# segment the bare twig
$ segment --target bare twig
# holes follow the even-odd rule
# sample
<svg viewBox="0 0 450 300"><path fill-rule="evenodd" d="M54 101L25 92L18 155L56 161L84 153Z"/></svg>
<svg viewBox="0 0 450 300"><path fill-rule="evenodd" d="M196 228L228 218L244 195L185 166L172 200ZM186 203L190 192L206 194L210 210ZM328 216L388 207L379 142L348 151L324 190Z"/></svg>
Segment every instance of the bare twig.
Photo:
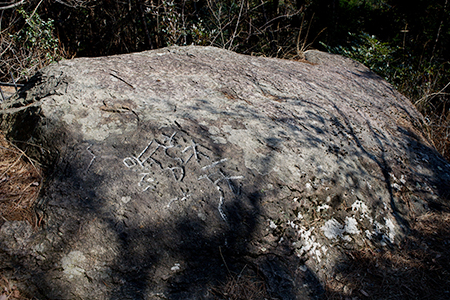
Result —
<svg viewBox="0 0 450 300"><path fill-rule="evenodd" d="M242 16L242 12L244 4L244 1L241 1L241 5L240 10L236 24L235 29L231 38L229 42L229 45L228 50L232 50L232 47L234 39L235 39L239 24L241 16Z"/></svg>
<svg viewBox="0 0 450 300"><path fill-rule="evenodd" d="M0 93L2 98L0 102L2 102L6 100L5 96L2 89L0 87Z"/></svg>
<svg viewBox="0 0 450 300"><path fill-rule="evenodd" d="M18 89L18 86L11 71L9 72L11 77L11 78L13 82L14 88L15 86L15 90L17 93Z"/></svg>
<svg viewBox="0 0 450 300"><path fill-rule="evenodd" d="M214 43L214 42L220 34L222 45L225 45L225 41L224 37L223 30L224 27L222 27L221 16L222 6L220 5L218 9L220 11L216 12L213 5L212 0L208 0L208 7L210 11L214 17L217 21L218 22L217 27L219 30L219 31L215 38L213 38L212 43Z"/></svg>
<svg viewBox="0 0 450 300"><path fill-rule="evenodd" d="M141 19L144 26L144 30L146 35L148 46L151 48L149 49L153 49L153 45L151 39L147 24L146 20L145 19L145 15L142 3L142 1L138 1L138 3L141 15Z"/></svg>
<svg viewBox="0 0 450 300"><path fill-rule="evenodd" d="M92 1L88 0L68 0L64 1L60 0L54 0L57 2L69 7L75 8L82 7L87 7L87 4Z"/></svg>
<svg viewBox="0 0 450 300"><path fill-rule="evenodd" d="M275 17L265 23L261 28L263 31L267 29L267 27L268 27L275 21L282 18L290 18L297 15L302 12L303 8L303 7L296 11L295 13L282 15Z"/></svg>
<svg viewBox="0 0 450 300"><path fill-rule="evenodd" d="M229 274L230 276L231 274L231 273L225 260L221 250L221 248L219 245L219 252L222 259L227 270Z"/></svg>
<svg viewBox="0 0 450 300"><path fill-rule="evenodd" d="M112 73L110 73L110 75L118 79L126 84L132 88L135 89L135 87L131 84L126 81L120 77Z"/></svg>
<svg viewBox="0 0 450 300"><path fill-rule="evenodd" d="M20 0L22 1L5 6L0 7L0 10L5 10L9 9L14 8L21 5L26 1L24 0Z"/></svg>
<svg viewBox="0 0 450 300"><path fill-rule="evenodd" d="M13 82L15 83L0 82L0 86L8 86L19 87L23 87L24 85L25 84L20 84Z"/></svg>
<svg viewBox="0 0 450 300"><path fill-rule="evenodd" d="M450 82L449 82L445 85L446 86L439 91L439 92L428 94L421 98L415 102L414 103L415 106L418 106L422 102L429 98L431 98L430 100L436 96L439 95L449 95L449 93L443 93L443 92L450 84Z"/></svg>
<svg viewBox="0 0 450 300"><path fill-rule="evenodd" d="M43 1L44 0L40 0L40 1L35 8L29 18L29 19L33 19L32 18L36 12L38 8L41 4Z"/></svg>

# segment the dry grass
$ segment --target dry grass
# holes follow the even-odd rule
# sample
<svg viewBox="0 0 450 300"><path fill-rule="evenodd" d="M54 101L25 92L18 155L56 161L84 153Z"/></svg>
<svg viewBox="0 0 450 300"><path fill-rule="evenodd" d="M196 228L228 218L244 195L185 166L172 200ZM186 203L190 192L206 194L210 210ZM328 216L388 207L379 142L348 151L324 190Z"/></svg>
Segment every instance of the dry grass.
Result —
<svg viewBox="0 0 450 300"><path fill-rule="evenodd" d="M4 276L0 276L0 300L31 300L30 298L23 296L15 284Z"/></svg>
<svg viewBox="0 0 450 300"><path fill-rule="evenodd" d="M440 154L444 156L450 162L450 110L446 112L445 111L440 114L436 114L423 112L425 118L428 122L427 127L428 134L434 145Z"/></svg>
<svg viewBox="0 0 450 300"><path fill-rule="evenodd" d="M6 140L4 135L0 133L0 222L0 226L6 221L25 220L35 226L39 226L39 221L34 211L34 204L39 194L42 182L42 176L38 166L29 159L24 152Z"/></svg>
<svg viewBox="0 0 450 300"><path fill-rule="evenodd" d="M253 300L268 299L272 299L269 295L266 289L264 280L255 275L245 273L245 267L240 274L232 275L231 273L228 277L225 283L219 286L212 289L215 299L238 300Z"/></svg>
<svg viewBox="0 0 450 300"><path fill-rule="evenodd" d="M411 233L406 239L400 249L396 250L375 251L367 248L356 251L348 252L348 261L338 268L338 275L328 281L326 287L328 299L369 299L450 299L450 213L430 213L418 218L411 229Z"/></svg>

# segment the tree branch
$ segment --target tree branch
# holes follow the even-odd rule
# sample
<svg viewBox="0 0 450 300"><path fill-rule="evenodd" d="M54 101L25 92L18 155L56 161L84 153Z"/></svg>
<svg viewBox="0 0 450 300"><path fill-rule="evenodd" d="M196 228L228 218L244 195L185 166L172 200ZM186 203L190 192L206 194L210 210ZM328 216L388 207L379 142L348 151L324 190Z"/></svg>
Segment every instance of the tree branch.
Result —
<svg viewBox="0 0 450 300"><path fill-rule="evenodd" d="M16 7L21 5L26 1L24 0L20 0L22 1L5 6L0 7L0 10L4 10Z"/></svg>

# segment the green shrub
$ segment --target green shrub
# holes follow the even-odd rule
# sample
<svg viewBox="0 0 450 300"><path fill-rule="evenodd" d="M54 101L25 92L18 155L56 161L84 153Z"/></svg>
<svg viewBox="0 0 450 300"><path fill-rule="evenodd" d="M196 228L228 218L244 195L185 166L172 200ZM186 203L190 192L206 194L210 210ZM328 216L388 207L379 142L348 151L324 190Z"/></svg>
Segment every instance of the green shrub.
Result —
<svg viewBox="0 0 450 300"><path fill-rule="evenodd" d="M374 36L363 32L359 34L349 33L351 40L351 46L349 47L338 46L334 47L330 47L321 42L321 43L329 52L339 54L351 58L364 64L373 71L386 79L386 80L391 81L396 76L397 66L395 66L396 62L395 54L398 48L390 46L388 43L382 42Z"/></svg>
<svg viewBox="0 0 450 300"><path fill-rule="evenodd" d="M0 80L7 81L11 81L10 74L13 74L14 78L19 81L25 81L39 69L62 57L59 47L59 42L54 33L54 21L50 19L46 21L42 20L38 13L29 14L22 8L18 8L15 21L10 23L14 24L5 29L1 37L0 49L2 54L0 65Z"/></svg>
<svg viewBox="0 0 450 300"><path fill-rule="evenodd" d="M39 49L45 52L46 57L51 60L55 60L57 57L56 53L58 46L58 39L54 37L53 33L54 31L54 21L50 19L46 21L42 20L40 16L35 13L30 16L24 9L20 8L18 11L20 15L24 18L25 22L25 26L19 31L13 35L14 39L15 39L24 46L27 50Z"/></svg>

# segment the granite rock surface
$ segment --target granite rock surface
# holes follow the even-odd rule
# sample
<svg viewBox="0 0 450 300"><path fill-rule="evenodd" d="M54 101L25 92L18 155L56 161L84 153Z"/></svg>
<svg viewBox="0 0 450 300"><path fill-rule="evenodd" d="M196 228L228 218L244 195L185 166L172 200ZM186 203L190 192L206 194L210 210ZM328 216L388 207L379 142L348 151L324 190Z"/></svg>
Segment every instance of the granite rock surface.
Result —
<svg viewBox="0 0 450 300"><path fill-rule="evenodd" d="M266 294L273 299L317 299L323 296L326 276L331 276L347 249L396 247L408 232L409 224L415 217L448 204L450 166L433 148L423 133L422 117L407 99L381 78L362 65L346 58L316 51L307 51L306 62L247 56L216 48L188 46L108 57L72 59L53 64L41 70L25 88L2 105L2 127L9 138L27 143L27 152L46 168L46 182L36 208L45 224L35 231L25 222L3 222L0 233L2 258L28 279L30 292L48 299L219 299L217 291L233 276L243 276L264 284Z"/></svg>

